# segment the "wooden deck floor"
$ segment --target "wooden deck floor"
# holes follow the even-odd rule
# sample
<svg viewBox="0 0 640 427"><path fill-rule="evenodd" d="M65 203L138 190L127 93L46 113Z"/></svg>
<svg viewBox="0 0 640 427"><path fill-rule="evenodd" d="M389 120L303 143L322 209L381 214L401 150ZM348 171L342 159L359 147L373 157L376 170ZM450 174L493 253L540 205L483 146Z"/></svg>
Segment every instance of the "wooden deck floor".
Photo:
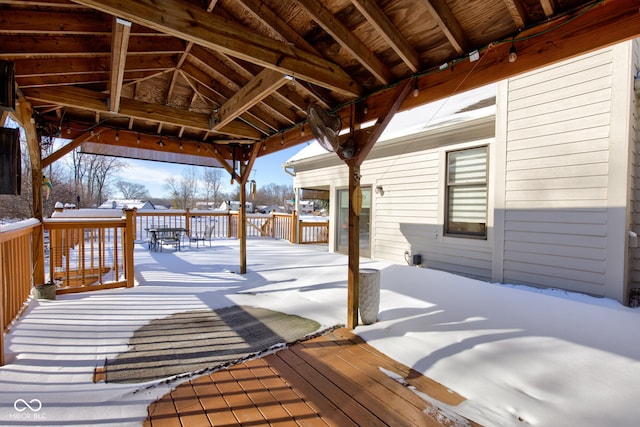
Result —
<svg viewBox="0 0 640 427"><path fill-rule="evenodd" d="M338 329L326 335L294 345L285 350L197 378L183 384L151 405L145 427L185 426L263 426L431 426L478 425L429 403L412 390L409 385L439 401L455 408L464 398L377 351L346 329Z"/></svg>

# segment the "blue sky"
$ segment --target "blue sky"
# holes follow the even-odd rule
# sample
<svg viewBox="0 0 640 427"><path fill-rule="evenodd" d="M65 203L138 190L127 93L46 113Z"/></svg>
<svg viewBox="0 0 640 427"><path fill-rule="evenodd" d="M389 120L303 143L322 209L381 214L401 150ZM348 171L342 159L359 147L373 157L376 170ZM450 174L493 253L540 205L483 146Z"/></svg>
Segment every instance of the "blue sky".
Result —
<svg viewBox="0 0 640 427"><path fill-rule="evenodd" d="M147 188L151 197L160 198L167 196L164 186L167 179L172 176L181 177L184 171L194 166L128 159L123 159L129 166L118 174L122 180L143 185ZM256 181L258 188L274 183L281 185L293 185L293 177L284 172L281 165L307 145L303 144L298 146L257 158L249 178ZM223 184L226 186L225 191L231 190L230 177L224 172ZM204 168L196 167L199 172ZM113 196L120 197L119 193Z"/></svg>

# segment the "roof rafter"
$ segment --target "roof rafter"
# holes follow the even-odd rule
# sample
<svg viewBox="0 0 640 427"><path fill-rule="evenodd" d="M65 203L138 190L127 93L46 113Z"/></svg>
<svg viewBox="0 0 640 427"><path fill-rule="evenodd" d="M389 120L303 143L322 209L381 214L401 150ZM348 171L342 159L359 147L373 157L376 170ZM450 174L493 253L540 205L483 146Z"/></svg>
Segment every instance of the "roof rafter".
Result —
<svg viewBox="0 0 640 427"><path fill-rule="evenodd" d="M393 76L391 72L364 44L351 33L347 27L334 17L332 13L328 10L317 0L296 0L319 25L328 33L333 37L335 41L352 54L376 79L385 84L389 84L393 80Z"/></svg>
<svg viewBox="0 0 640 427"><path fill-rule="evenodd" d="M541 5L544 12L547 17L552 17L555 13L555 8L553 2L553 0L540 0Z"/></svg>
<svg viewBox="0 0 640 427"><path fill-rule="evenodd" d="M362 91L359 85L343 70L336 65L316 55L311 54L301 49L284 45L277 41L248 30L244 27L219 17L193 5L175 0L165 0L160 4L151 0L141 0L134 2L123 2L116 0L74 0L74 2L88 6L174 36L274 70L297 77L334 90L349 96L359 95Z"/></svg>
<svg viewBox="0 0 640 427"><path fill-rule="evenodd" d="M85 132L81 135L77 137L42 160L42 167L44 168L50 165L56 161L60 159L84 143L92 139L95 135L99 135L107 129L103 127L98 127L89 132Z"/></svg>
<svg viewBox="0 0 640 427"><path fill-rule="evenodd" d="M515 25L518 29L523 28L527 23L529 18L526 10L522 4L520 0L504 0L506 6L508 10L511 15Z"/></svg>
<svg viewBox="0 0 640 427"><path fill-rule="evenodd" d="M471 44L467 39L457 20L447 5L444 0L423 0L424 4L447 38L459 55L470 50L468 49Z"/></svg>
<svg viewBox="0 0 640 427"><path fill-rule="evenodd" d="M407 40L393 24L384 12L374 0L351 0L352 2L368 21L373 26L399 56L412 72L416 72L420 67L420 62L419 57L415 50L411 47Z"/></svg>
<svg viewBox="0 0 640 427"><path fill-rule="evenodd" d="M212 117L208 114L187 111L182 109L149 103L131 99L123 98L121 102L120 114L127 116L152 121L162 124L173 124L207 132L212 130ZM73 107L96 112L98 114L108 112L106 98L104 94L81 88L69 87L65 88L30 88L23 91L26 98L43 102L50 102L69 107ZM261 134L252 127L235 120L219 130L220 132L240 138L260 139Z"/></svg>
<svg viewBox="0 0 640 427"><path fill-rule="evenodd" d="M109 89L110 96L109 101L109 111L117 113L119 110L125 67L129 37L131 29L131 23L114 16L113 21L111 58L111 69Z"/></svg>
<svg viewBox="0 0 640 427"><path fill-rule="evenodd" d="M253 106L260 102L266 97L277 90L287 82L283 75L274 71L269 69L265 69L251 81L237 92L225 103L219 108L219 121L213 128L218 129L226 125Z"/></svg>
<svg viewBox="0 0 640 427"><path fill-rule="evenodd" d="M269 8L260 0L238 0L253 16L273 31L277 33L290 43L295 46L313 54L320 55L318 51L278 15ZM300 87L302 87L307 93L317 101L324 105L334 105L335 101L330 93L324 88L317 86L310 88L306 85ZM296 100L292 100L290 96L286 96L287 99L295 104L299 108L306 109L306 105L302 105ZM277 95L277 92L273 95Z"/></svg>

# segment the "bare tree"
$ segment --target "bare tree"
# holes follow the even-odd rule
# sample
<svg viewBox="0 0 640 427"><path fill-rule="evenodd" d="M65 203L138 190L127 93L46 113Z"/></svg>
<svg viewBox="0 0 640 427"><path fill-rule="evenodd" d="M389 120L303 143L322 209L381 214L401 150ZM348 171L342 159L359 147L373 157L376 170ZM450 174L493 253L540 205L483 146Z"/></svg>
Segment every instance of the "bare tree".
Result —
<svg viewBox="0 0 640 427"><path fill-rule="evenodd" d="M197 171L195 167L192 167L184 170L182 175L180 178L170 177L165 180L165 189L169 192L173 207L179 209L193 208L194 203L198 188Z"/></svg>
<svg viewBox="0 0 640 427"><path fill-rule="evenodd" d="M115 183L115 187L122 193L124 199L134 200L135 199L143 200L145 199L149 199L149 195L148 191L144 185L122 180L120 180Z"/></svg>
<svg viewBox="0 0 640 427"><path fill-rule="evenodd" d="M222 171L217 168L205 168L202 174L202 178L204 202L205 202L207 206L211 203L215 206L220 203L222 194L221 190L222 188Z"/></svg>
<svg viewBox="0 0 640 427"><path fill-rule="evenodd" d="M0 212L4 218L23 219L33 217L34 213L33 208L33 196L31 163L29 157L29 152L26 146L26 142L22 141L21 155L22 153L21 194L18 196L0 195ZM75 203L74 192L68 174L65 174L64 168L57 164L53 164L47 168L43 173L52 185L52 188L47 192L43 187L43 212L44 216L48 216L53 212L55 203L60 201L64 204L71 203ZM43 181L44 186L44 176Z"/></svg>
<svg viewBox="0 0 640 427"><path fill-rule="evenodd" d="M255 205L285 205L285 201L294 198L294 193L292 185L280 185L272 183L258 189L257 188L255 199Z"/></svg>
<svg viewBox="0 0 640 427"><path fill-rule="evenodd" d="M99 206L110 194L111 187L116 177L116 172L126 166L125 163L117 158L101 155L83 153L78 149L72 152L71 165L70 165L73 175L74 186L79 203L79 207Z"/></svg>

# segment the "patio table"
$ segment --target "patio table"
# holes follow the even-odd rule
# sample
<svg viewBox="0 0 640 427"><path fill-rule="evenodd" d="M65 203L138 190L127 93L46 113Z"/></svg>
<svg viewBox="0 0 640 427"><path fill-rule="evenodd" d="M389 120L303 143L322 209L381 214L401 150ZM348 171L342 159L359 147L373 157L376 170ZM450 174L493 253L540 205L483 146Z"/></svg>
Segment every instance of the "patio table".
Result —
<svg viewBox="0 0 640 427"><path fill-rule="evenodd" d="M149 250L158 251L159 248L162 253L162 248L163 244L173 244L176 250L180 251L181 243L181 237L187 230L182 227L164 227L160 228L148 228L144 229L150 234L149 246Z"/></svg>

